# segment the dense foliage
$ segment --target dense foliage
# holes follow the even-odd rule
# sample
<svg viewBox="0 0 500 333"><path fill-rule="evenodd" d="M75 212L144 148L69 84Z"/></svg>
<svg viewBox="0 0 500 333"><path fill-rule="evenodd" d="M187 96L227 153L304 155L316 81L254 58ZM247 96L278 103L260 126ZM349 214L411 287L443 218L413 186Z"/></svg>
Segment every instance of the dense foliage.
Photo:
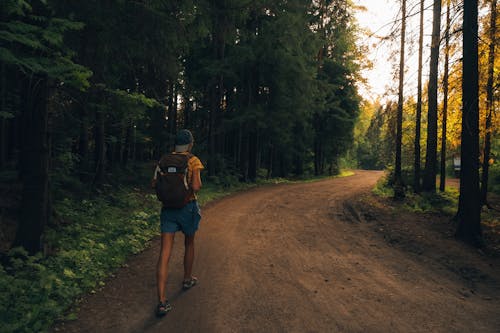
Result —
<svg viewBox="0 0 500 333"><path fill-rule="evenodd" d="M336 0L320 1L227 0L223 1L189 0L105 1L7 0L0 3L0 157L1 259L2 329L16 331L22 327L36 331L43 329L82 292L92 289L106 271L120 264L128 253L140 250L155 231L153 213L139 209L139 194L120 191L120 186L143 187L149 182L136 174L136 167L146 165L151 168L160 155L172 149L176 130L190 128L195 136L195 152L208 168L203 178L223 189L237 182L255 182L259 178L317 176L338 172L338 161L349 147L359 107L359 99L355 85L361 57L354 43L357 33L350 2ZM130 222L119 236L113 221L124 219L123 214L131 214ZM12 307L18 297L25 306ZM89 259L96 263L95 267L86 264Z"/></svg>
<svg viewBox="0 0 500 333"><path fill-rule="evenodd" d="M211 181L233 177L243 181L254 181L259 177L279 177L330 174L337 173L339 159L350 146L353 127L358 114L359 99L355 85L361 57L355 45L356 30L350 2L293 0L284 2L232 0L210 2L202 0L100 1L10 0L2 2L0 9L0 66L1 70L0 95L0 167L5 191L13 191L20 199L21 212L15 245L23 246L32 254L40 248L40 237L47 226L57 222L53 203L64 199L67 191L91 193L113 180L113 174L137 162L154 160L173 147L173 138L178 128L189 128L195 133L195 151L206 165ZM16 220L15 208L8 207L6 215Z"/></svg>

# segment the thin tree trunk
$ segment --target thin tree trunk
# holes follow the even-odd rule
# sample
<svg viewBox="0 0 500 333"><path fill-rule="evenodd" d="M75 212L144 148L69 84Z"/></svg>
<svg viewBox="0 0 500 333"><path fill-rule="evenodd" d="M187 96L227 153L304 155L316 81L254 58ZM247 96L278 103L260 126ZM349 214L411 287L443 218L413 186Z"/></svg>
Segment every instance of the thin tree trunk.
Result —
<svg viewBox="0 0 500 333"><path fill-rule="evenodd" d="M478 0L464 0L463 41L463 67L462 100L463 109L462 116L461 155L460 188L459 205L457 215L458 224L456 236L465 242L475 246L482 246L482 233L480 219L479 159L479 99L478 68Z"/></svg>
<svg viewBox="0 0 500 333"><path fill-rule="evenodd" d="M124 147L122 155L122 161L123 167L127 166L130 159L131 152L133 148L132 149L133 141L133 137L134 125L132 121L130 121L128 126L126 130Z"/></svg>
<svg viewBox="0 0 500 333"><path fill-rule="evenodd" d="M218 107L217 95L216 91L216 87L214 84L210 89L210 109L209 113L208 136L208 154L209 152L208 161L208 172L209 176L214 176L216 173L215 162L216 156L215 158L216 153L215 148L216 150L216 144L215 140L216 140L215 134L216 132L215 128L216 124L216 115Z"/></svg>
<svg viewBox="0 0 500 333"><path fill-rule="evenodd" d="M406 0L402 0L402 18L400 50L399 82L398 105L397 113L396 146L394 180L394 199L400 199L404 197L404 188L402 183L401 168L402 132L403 106L404 100L403 96L404 82L405 48L406 13Z"/></svg>
<svg viewBox="0 0 500 333"><path fill-rule="evenodd" d="M88 160L89 136L88 132L89 128L89 119L86 100L84 96L83 99L82 104L80 107L80 125L78 145L78 153L80 161L79 163L80 167L78 172L81 180L84 180L85 176L88 171Z"/></svg>
<svg viewBox="0 0 500 333"><path fill-rule="evenodd" d="M257 143L256 144L257 149L256 162L256 167L257 173L260 168L261 168L262 162L262 139L259 129L257 129L256 138Z"/></svg>
<svg viewBox="0 0 500 333"><path fill-rule="evenodd" d="M173 133L174 135L177 133L178 125L178 117L179 119L178 112L178 99L177 88L174 84L172 87L173 99L173 120L172 118L173 126Z"/></svg>
<svg viewBox="0 0 500 333"><path fill-rule="evenodd" d="M4 168L7 162L7 152L8 148L7 131L7 120L5 116L0 116L0 169ZM1 88L0 93L1 103L0 107L1 107L0 111L7 112L6 107L6 91L7 87L6 82L6 75L5 64L1 62L0 70Z"/></svg>
<svg viewBox="0 0 500 333"><path fill-rule="evenodd" d="M245 182L248 181L249 175L249 135L242 130L241 138L242 142L241 144L240 159L240 168L241 180Z"/></svg>
<svg viewBox="0 0 500 333"><path fill-rule="evenodd" d="M272 143L270 143L269 150L269 161L266 178L269 179L270 179L273 173L274 152L274 148Z"/></svg>
<svg viewBox="0 0 500 333"><path fill-rule="evenodd" d="M23 185L19 224L13 246L23 246L29 253L34 254L42 249L42 236L44 228L48 221L50 208L49 203L49 150L47 137L48 133L48 80L46 76L36 76L27 80L27 84L24 88L26 95L23 99L23 135L21 171L21 176Z"/></svg>
<svg viewBox="0 0 500 333"><path fill-rule="evenodd" d="M421 180L421 146L420 142L421 138L421 124L422 102L422 78L423 56L423 44L424 22L424 6L425 0L420 0L420 20L419 43L418 70L418 79L416 115L415 133L414 152L414 180L413 187L415 193L419 193L421 188L420 182Z"/></svg>
<svg viewBox="0 0 500 333"><path fill-rule="evenodd" d="M283 154L281 154L283 153L279 154L279 161L280 171L279 176L283 178L286 178L287 176L287 170L285 160Z"/></svg>
<svg viewBox="0 0 500 333"><path fill-rule="evenodd" d="M103 186L105 179L105 171L106 155L105 132L105 122L104 111L99 107L96 111L95 137L95 182L96 186Z"/></svg>
<svg viewBox="0 0 500 333"><path fill-rule="evenodd" d="M175 96L175 87L172 82L169 86L168 109L168 144L167 151L173 151L175 143L176 127L176 122L177 114Z"/></svg>
<svg viewBox="0 0 500 333"><path fill-rule="evenodd" d="M184 123L183 127L187 129L189 128L190 124L190 118L191 114L190 113L192 109L192 102L190 101L188 96L184 96L184 108L183 112L184 118Z"/></svg>
<svg viewBox="0 0 500 333"><path fill-rule="evenodd" d="M321 174L321 139L320 135L321 131L321 123L320 116L316 113L314 116L314 166L314 170L315 176L317 176Z"/></svg>
<svg viewBox="0 0 500 333"><path fill-rule="evenodd" d="M494 110L493 89L494 71L496 36L496 12L497 0L491 0L490 32L490 41L488 59L488 70L487 93L487 115L485 125L485 144L484 148L482 172L481 191L481 205L488 205L487 197L489 172L489 163L491 148L491 134L492 118Z"/></svg>
<svg viewBox="0 0 500 333"><path fill-rule="evenodd" d="M153 159L159 160L162 154L165 153L164 149L166 148L165 143L168 147L170 144L165 142L166 137L165 133L170 134L166 130L166 125L167 127L165 116L169 116L164 106L155 107L152 111L152 125L151 125L153 140Z"/></svg>
<svg viewBox="0 0 500 333"><path fill-rule="evenodd" d="M437 96L438 70L440 36L441 14L441 0L434 0L433 17L433 24L430 61L430 69L428 89L428 115L427 138L426 156L424 178L422 187L425 192L435 192L436 190L437 153L437 111L438 107Z"/></svg>
<svg viewBox="0 0 500 333"><path fill-rule="evenodd" d="M137 157L136 155L137 151L137 141L136 130L136 126L134 123L133 127L132 138L132 155L131 157L133 162L135 162ZM143 158L141 154L141 159Z"/></svg>
<svg viewBox="0 0 500 333"><path fill-rule="evenodd" d="M115 144L114 159L117 163L119 163L118 167L123 167L123 153L125 149L126 134L127 130L127 126L126 121L122 120L119 127L118 132L118 136Z"/></svg>
<svg viewBox="0 0 500 333"><path fill-rule="evenodd" d="M447 122L448 100L448 92L449 70L449 41L450 19L450 0L447 0L446 30L445 35L445 62L444 67L443 90L443 107L442 114L443 112L442 125L441 150L440 173L440 184L439 188L441 192L445 192L446 172L446 151L447 129Z"/></svg>
<svg viewBox="0 0 500 333"><path fill-rule="evenodd" d="M240 160L241 153L242 139L242 130L241 126L239 126L237 131L238 132L234 134L235 139L234 146L234 157L235 165L237 166L241 165Z"/></svg>
<svg viewBox="0 0 500 333"><path fill-rule="evenodd" d="M208 168L208 172L210 176L217 174L216 165L215 166L218 152L218 137L220 137L220 129L221 123L217 120L221 111L221 100L223 96L224 88L224 78L223 73L218 73L211 84L209 89L210 101L209 130L208 146L209 150ZM225 57L225 36L228 23L228 18L226 12L227 8L224 7L225 3L223 3L221 8L214 8L216 12L216 16L212 30L214 34L212 48L213 56L213 60L217 62L222 61Z"/></svg>
<svg viewBox="0 0 500 333"><path fill-rule="evenodd" d="M319 174L321 173L320 166L321 157L320 146L320 141L319 134L317 133L315 134L314 143L314 170L315 176L321 175Z"/></svg>
<svg viewBox="0 0 500 333"><path fill-rule="evenodd" d="M257 151L258 147L257 136L255 130L254 130L250 132L249 137L249 154L248 161L249 159L248 166L248 178L251 182L255 182L256 181L257 173Z"/></svg>
<svg viewBox="0 0 500 333"><path fill-rule="evenodd" d="M318 143L319 153L319 174L322 175L324 174L325 156L324 158L324 144L322 140L320 139Z"/></svg>

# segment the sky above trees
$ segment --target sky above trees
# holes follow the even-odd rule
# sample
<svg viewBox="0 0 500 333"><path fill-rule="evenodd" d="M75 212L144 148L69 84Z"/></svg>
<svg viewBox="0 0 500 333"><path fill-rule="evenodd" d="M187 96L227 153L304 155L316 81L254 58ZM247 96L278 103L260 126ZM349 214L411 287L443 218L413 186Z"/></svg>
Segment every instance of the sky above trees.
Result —
<svg viewBox="0 0 500 333"><path fill-rule="evenodd" d="M366 99L375 99L380 96L384 101L387 97L392 99L397 98L397 75L399 56L400 8L399 0L354 0L355 5L366 8L356 10L356 18L361 29L366 31L360 35L359 42L368 48L367 60L373 63L372 68L364 69L362 74L367 80L368 86L360 86L360 92ZM406 50L407 56L406 63L405 90L410 94L416 94L417 70L418 59L417 55L418 13L418 1L408 1L407 42ZM428 53L430 46L430 37L432 25L431 1L425 4L424 53L424 82L428 79Z"/></svg>

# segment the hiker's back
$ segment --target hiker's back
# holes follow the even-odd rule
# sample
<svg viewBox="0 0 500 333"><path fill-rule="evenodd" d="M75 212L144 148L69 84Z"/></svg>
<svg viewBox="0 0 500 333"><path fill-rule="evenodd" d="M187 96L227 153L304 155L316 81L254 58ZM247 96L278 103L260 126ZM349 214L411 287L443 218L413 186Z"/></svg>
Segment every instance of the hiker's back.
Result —
<svg viewBox="0 0 500 333"><path fill-rule="evenodd" d="M159 162L159 171L157 175L157 181L155 186L158 199L162 202L164 208L182 208L193 198L193 192L190 185L191 178L189 174L189 160L195 156L190 153L169 153L162 157Z"/></svg>

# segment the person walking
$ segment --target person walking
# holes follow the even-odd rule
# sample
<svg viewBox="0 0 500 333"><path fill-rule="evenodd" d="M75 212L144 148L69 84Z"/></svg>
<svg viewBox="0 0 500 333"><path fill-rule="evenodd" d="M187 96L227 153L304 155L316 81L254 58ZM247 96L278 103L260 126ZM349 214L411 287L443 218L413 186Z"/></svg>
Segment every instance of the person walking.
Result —
<svg viewBox="0 0 500 333"><path fill-rule="evenodd" d="M183 290L187 290L196 285L199 280L192 273L194 257L194 245L195 235L200 223L201 216L196 194L202 188L201 171L204 167L199 158L191 153L194 143L193 135L189 130L183 129L177 133L175 141L175 151L163 156L158 163L153 176L152 185L156 190L158 198L162 203L160 218L161 230L161 247L157 265L157 287L159 302L156 308L156 316L161 317L167 314L172 308L166 296L166 286L168 274L168 266L176 232L180 231L185 235L184 272L184 278L182 284Z"/></svg>

